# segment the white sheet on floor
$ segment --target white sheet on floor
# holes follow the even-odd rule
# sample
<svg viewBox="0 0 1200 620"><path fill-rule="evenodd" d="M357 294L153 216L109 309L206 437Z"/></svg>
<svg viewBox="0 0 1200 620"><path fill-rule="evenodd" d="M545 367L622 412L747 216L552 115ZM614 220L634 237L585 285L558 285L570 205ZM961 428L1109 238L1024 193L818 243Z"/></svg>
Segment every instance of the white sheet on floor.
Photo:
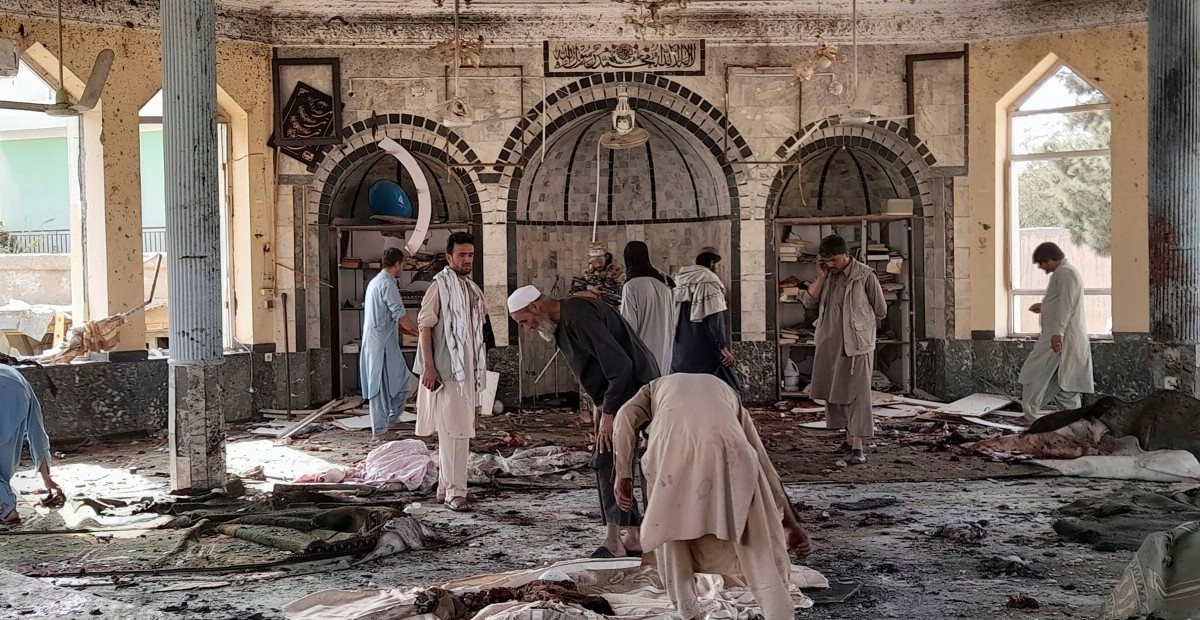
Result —
<svg viewBox="0 0 1200 620"><path fill-rule="evenodd" d="M573 580L583 593L604 596L618 614L612 618L634 620L670 617L674 610L653 567L643 567L638 560L620 558L609 560L578 560L559 563L550 567L504 573L482 575L437 586L456 593L501 587L519 587L536 580L549 570L561 571ZM321 591L292 602L282 609L289 620L364 620L380 618L417 620L428 617L417 613L412 604L420 588L404 590ZM750 620L758 611L752 595L745 588L727 587L719 576L697 575L697 589L704 618L712 620ZM489 606L474 616L473 620L605 620L602 616L572 606L550 603L525 603L516 602ZM812 601L799 589L828 587L828 580L817 571L801 566L792 566L791 582L794 600L798 608L811 607Z"/></svg>
<svg viewBox="0 0 1200 620"><path fill-rule="evenodd" d="M592 456L588 452L572 452L560 446L547 446L535 448L518 450L510 457L504 457L499 455L471 453L468 466L468 480L485 480L497 475L505 475L515 477L526 477L557 473L578 467L588 462Z"/></svg>
<svg viewBox="0 0 1200 620"><path fill-rule="evenodd" d="M435 453L429 449L423 441L415 439L387 442L373 449L363 461L347 472L347 480L376 485L401 484L409 490L430 489L437 485L438 469Z"/></svg>
<svg viewBox="0 0 1200 620"><path fill-rule="evenodd" d="M1032 460L1035 464L1054 469L1067 476L1077 477L1162 482L1183 482L1200 480L1200 462L1192 453L1182 450L1162 450L1146 452L1140 449L1135 438L1127 437L1120 440L1124 447L1118 454L1098 456L1088 456L1067 460Z"/></svg>

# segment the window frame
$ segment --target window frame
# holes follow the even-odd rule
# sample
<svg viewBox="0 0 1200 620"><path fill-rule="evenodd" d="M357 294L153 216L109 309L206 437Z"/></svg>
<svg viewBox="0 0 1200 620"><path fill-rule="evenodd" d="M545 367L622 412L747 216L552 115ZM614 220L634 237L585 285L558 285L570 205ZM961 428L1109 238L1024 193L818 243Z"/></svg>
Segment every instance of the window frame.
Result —
<svg viewBox="0 0 1200 620"><path fill-rule="evenodd" d="M1026 257L1015 256L1018 245L1019 221L1016 170L1015 164L1034 161L1051 161L1097 157L1107 157L1111 165L1111 143L1109 148L1017 154L1015 150L1013 127L1015 118L1104 110L1109 112L1111 123L1112 101L1101 103L1033 110L1023 110L1019 109L1064 67L1109 99L1107 94L1091 80L1063 61L1054 65L1008 108L1005 120L1006 144L1004 201L1007 232L1004 244L1005 254L1005 280L1007 315L1007 334L1014 337L1031 337L1039 334L1018 331L1017 327L1021 309L1017 308L1017 297L1044 296L1047 289L1019 288L1015 286L1021 265L1018 261L1030 260ZM1111 304L1112 288L1084 288L1083 292L1084 297L1109 297ZM1089 338L1094 341L1111 339L1111 333L1091 333L1095 328L1089 326Z"/></svg>

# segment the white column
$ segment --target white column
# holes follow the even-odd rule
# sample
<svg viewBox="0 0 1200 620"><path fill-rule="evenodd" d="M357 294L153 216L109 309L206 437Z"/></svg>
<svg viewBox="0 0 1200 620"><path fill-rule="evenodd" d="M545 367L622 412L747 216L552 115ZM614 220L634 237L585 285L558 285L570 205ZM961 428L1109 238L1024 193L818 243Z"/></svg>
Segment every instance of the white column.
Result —
<svg viewBox="0 0 1200 620"><path fill-rule="evenodd" d="M215 0L172 0L161 5L166 223L169 274L170 368L170 432L172 484L175 489L219 487L225 478L224 415L219 365L223 363L221 250L216 91Z"/></svg>

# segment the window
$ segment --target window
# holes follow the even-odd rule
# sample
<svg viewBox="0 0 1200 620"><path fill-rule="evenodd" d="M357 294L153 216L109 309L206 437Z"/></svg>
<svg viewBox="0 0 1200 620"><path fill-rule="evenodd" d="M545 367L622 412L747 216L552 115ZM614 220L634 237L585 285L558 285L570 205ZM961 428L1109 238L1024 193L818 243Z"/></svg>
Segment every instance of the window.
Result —
<svg viewBox="0 0 1200 620"><path fill-rule="evenodd" d="M78 119L52 116L40 112L3 109L0 113L0 188L0 235L0 251L66 254L70 252L70 213L72 178L70 162L78 153L68 135L78 124ZM39 104L55 102L55 90L22 60L15 77L0 78L0 99ZM62 299L25 299L31 303L63 303Z"/></svg>
<svg viewBox="0 0 1200 620"><path fill-rule="evenodd" d="M142 199L142 222L143 250L147 253L157 252L166 253L165 194L165 173L163 131L163 96L161 90L139 110ZM232 241L229 228L232 220L232 204L229 199L227 167L230 153L228 119L224 113L218 113L218 200L222 208L222 216L219 221L221 250L221 272L225 274L222 285L224 346L228 349L233 348L234 318L233 298ZM157 338L158 348L165 348L166 339L153 332L149 320L147 326L147 340ZM161 286L156 294L165 298L167 292ZM165 333L166 324L156 326ZM165 317L165 307L161 310Z"/></svg>
<svg viewBox="0 0 1200 620"><path fill-rule="evenodd" d="M1047 241L1057 243L1082 276L1085 289L1085 314L1088 331L1095 336L1111 334L1111 273L1110 234L1112 177L1110 156L1111 114L1109 100L1100 90L1065 65L1059 65L1017 102L1009 116L1008 249L1009 267L1008 280L1011 335L1039 334L1039 317L1027 309L1043 297L1050 277L1032 263L1032 253L1039 244Z"/></svg>

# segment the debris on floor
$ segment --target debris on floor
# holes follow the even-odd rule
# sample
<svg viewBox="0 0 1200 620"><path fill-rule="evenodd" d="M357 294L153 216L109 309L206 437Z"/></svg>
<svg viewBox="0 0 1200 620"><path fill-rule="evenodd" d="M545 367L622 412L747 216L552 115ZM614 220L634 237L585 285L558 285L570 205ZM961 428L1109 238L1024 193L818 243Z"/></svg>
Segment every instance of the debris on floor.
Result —
<svg viewBox="0 0 1200 620"><path fill-rule="evenodd" d="M530 616L525 613L534 608L548 611L559 620L600 620L591 609L599 608L601 600L609 606L607 614L630 619L667 617L674 611L653 566L639 566L640 560L623 558L607 560L578 560L555 563L547 567L503 573L479 575L434 587L350 592L326 590L303 597L284 607L284 612L290 620L334 620L383 617L414 620L424 613L434 613L438 618L489 620L513 620ZM699 605L703 618L750 618L750 611L758 607L747 588L726 584L720 576L699 573L696 577ZM814 603L802 590L829 588L830 582L816 570L793 566L791 577L793 602L800 608L810 608Z"/></svg>
<svg viewBox="0 0 1200 620"><path fill-rule="evenodd" d="M1039 602L1034 598L1021 594L1010 595L1006 607L1011 609L1036 610L1040 608Z"/></svg>
<svg viewBox="0 0 1200 620"><path fill-rule="evenodd" d="M949 524L941 526L932 532L933 537L948 539L960 543L972 545L976 545L987 536L987 531L980 523L968 522L966 523L959 523Z"/></svg>

